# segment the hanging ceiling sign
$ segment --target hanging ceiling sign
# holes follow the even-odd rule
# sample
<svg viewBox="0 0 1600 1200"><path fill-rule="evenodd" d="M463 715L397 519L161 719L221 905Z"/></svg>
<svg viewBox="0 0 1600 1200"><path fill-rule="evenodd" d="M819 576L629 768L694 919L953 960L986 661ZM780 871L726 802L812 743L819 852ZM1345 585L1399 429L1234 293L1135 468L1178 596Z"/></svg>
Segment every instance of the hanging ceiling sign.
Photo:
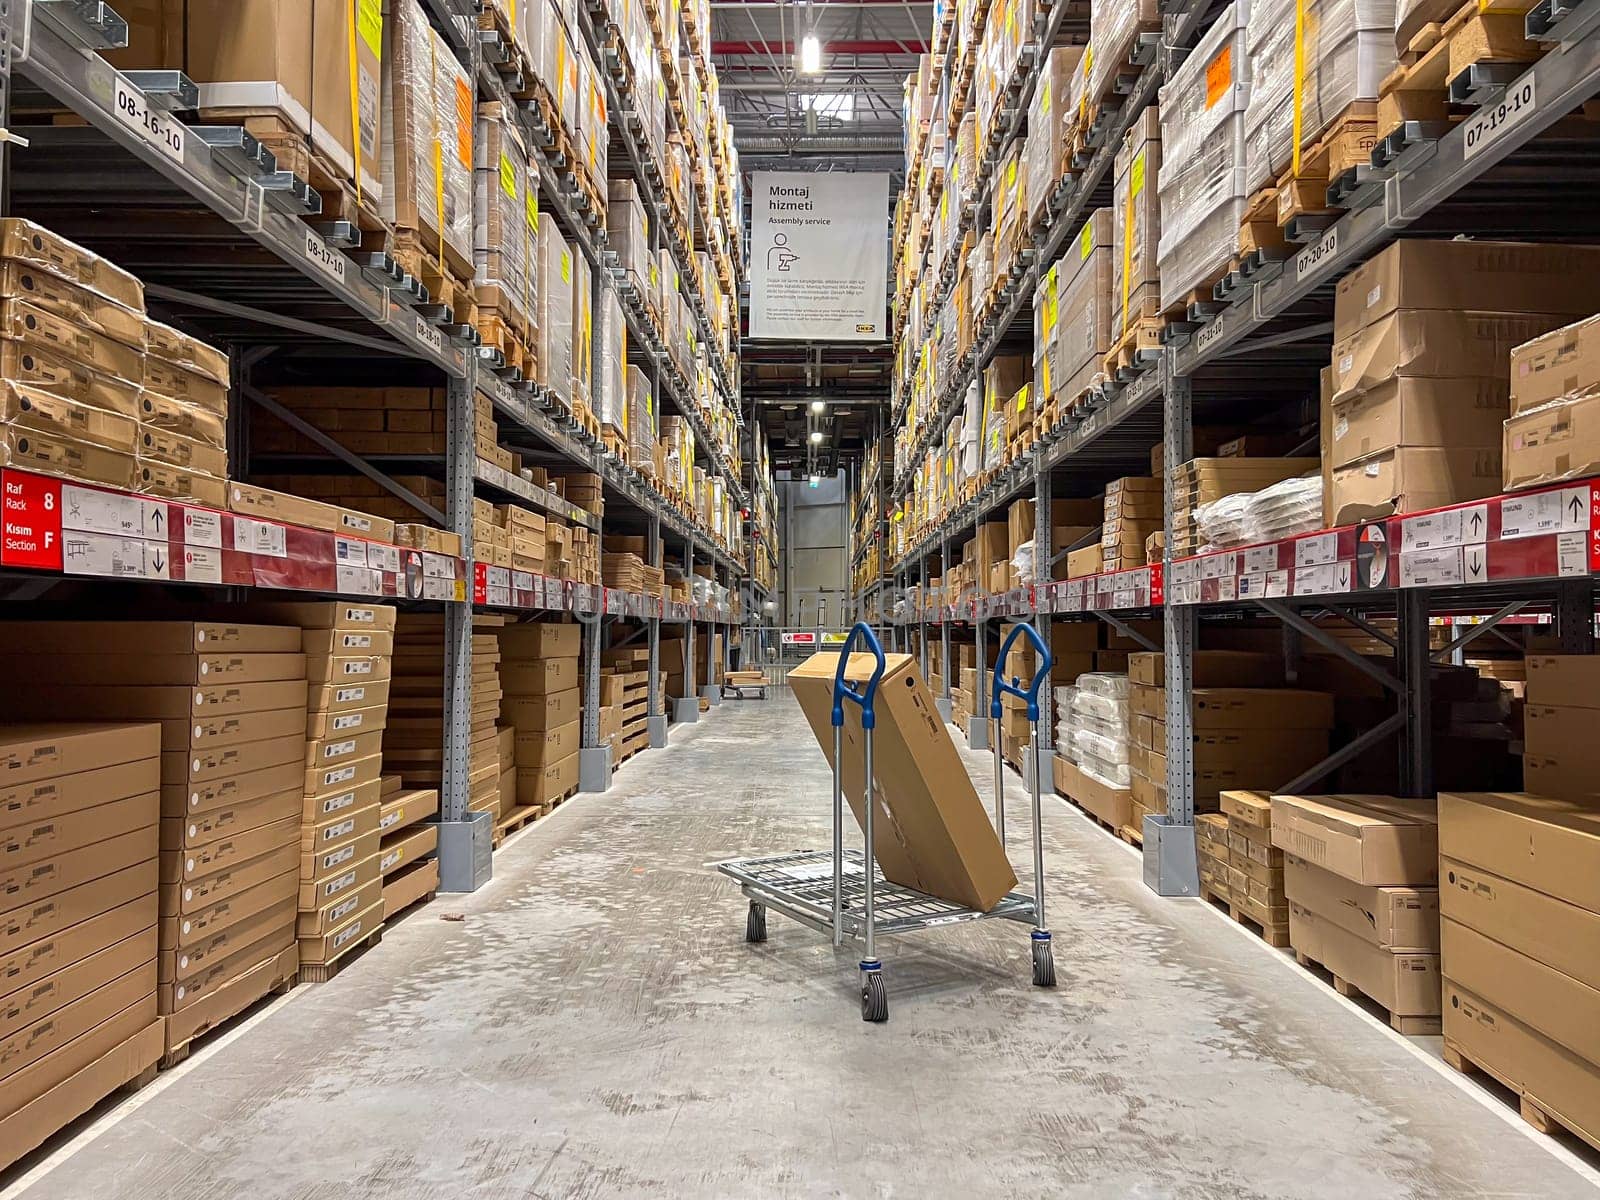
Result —
<svg viewBox="0 0 1600 1200"><path fill-rule="evenodd" d="M859 173L756 173L752 177L750 338L758 339L887 342L887 298L889 175Z"/></svg>

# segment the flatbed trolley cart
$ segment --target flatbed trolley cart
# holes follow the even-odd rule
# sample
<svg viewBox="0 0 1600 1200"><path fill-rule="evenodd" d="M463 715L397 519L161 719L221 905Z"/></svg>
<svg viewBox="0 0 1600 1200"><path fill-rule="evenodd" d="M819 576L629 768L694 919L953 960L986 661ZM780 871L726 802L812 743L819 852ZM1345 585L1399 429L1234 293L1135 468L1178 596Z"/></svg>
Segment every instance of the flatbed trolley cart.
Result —
<svg viewBox="0 0 1600 1200"><path fill-rule="evenodd" d="M831 937L836 948L847 936L864 942L860 965L862 1020L881 1023L888 1018L888 998L876 945L877 937L997 917L1032 925L1031 944L1034 985L1054 988L1056 980L1050 934L1045 925L1044 903L1041 781L1036 761L1032 788L1034 895L1011 891L985 913L887 881L876 865L873 804L864 804L864 852L843 847L842 732L845 702L854 702L862 711L865 779L872 781L876 693L887 663L881 645L869 626L857 622L840 650L832 697L831 723L833 728L833 851L800 851L766 857L726 860L711 865L740 883L749 903L745 940L756 944L767 940L766 911L770 908ZM1038 743L1038 693L1053 664L1046 645L1031 624L1018 624L1005 640L994 668L991 713L996 722L1001 717L1003 692L1025 700L1035 748ZM1017 679L1004 682L1004 666L1016 637L1027 635L1041 663L1025 689ZM858 637L876 659L874 671L860 692L845 683L846 666ZM994 739L996 779L996 826L1004 846L1004 794L999 739Z"/></svg>

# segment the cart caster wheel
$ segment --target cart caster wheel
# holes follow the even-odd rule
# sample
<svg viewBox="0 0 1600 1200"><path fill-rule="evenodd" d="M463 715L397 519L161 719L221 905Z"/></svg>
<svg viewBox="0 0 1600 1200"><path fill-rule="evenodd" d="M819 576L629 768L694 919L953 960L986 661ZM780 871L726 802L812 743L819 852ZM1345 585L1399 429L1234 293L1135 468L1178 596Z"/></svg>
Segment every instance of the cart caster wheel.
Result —
<svg viewBox="0 0 1600 1200"><path fill-rule="evenodd" d="M1050 933L1043 931L1035 931L1032 935L1033 982L1035 986L1049 988L1056 987L1056 977Z"/></svg>
<svg viewBox="0 0 1600 1200"><path fill-rule="evenodd" d="M764 906L752 902L749 907L747 919L746 941L752 943L764 943L767 939L766 910Z"/></svg>
<svg viewBox="0 0 1600 1200"><path fill-rule="evenodd" d="M870 966L863 964L861 992L862 996L862 1020L873 1023L882 1023L888 1020L888 1004L886 987L881 972L880 964L875 963Z"/></svg>

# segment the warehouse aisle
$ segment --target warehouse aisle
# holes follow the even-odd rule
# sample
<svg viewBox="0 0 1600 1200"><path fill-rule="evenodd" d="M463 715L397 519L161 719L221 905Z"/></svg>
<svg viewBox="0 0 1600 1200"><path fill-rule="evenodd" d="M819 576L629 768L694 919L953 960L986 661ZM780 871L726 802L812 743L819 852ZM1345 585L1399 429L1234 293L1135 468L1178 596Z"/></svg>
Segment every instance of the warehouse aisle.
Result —
<svg viewBox="0 0 1600 1200"><path fill-rule="evenodd" d="M1161 901L1141 885L1138 859L1056 801L1047 806L1059 990L1030 987L1026 931L1014 925L965 926L887 945L892 1022L872 1028L859 1020L854 956L775 916L764 947L743 944L745 904L734 885L703 867L712 858L827 843L829 783L823 760L791 697L725 704L663 752L630 763L607 796L579 799L495 857L496 881L472 898L444 898L411 916L331 984L302 988L240 1035L126 1103L98 1136L19 1193L29 1200L342 1197L855 1196L1509 1197L1593 1196L1583 1177L1304 976L1193 902ZM988 757L968 756L980 780Z"/></svg>

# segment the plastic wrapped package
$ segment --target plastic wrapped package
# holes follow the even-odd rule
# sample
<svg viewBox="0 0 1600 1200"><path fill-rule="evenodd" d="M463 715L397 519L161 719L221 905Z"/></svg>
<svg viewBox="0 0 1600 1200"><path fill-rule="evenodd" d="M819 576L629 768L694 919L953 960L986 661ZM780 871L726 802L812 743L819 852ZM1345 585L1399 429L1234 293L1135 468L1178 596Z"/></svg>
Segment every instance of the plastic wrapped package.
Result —
<svg viewBox="0 0 1600 1200"><path fill-rule="evenodd" d="M1269 185L1292 166L1295 111L1300 110L1302 150L1315 142L1353 101L1375 100L1381 80L1395 67L1395 0L1253 0L1247 19L1247 44L1251 86L1245 122L1245 183L1247 194ZM1302 70L1297 77L1295 48L1297 3L1304 3Z"/></svg>
<svg viewBox="0 0 1600 1200"><path fill-rule="evenodd" d="M398 228L418 234L423 252L440 257L462 280L474 276L473 191L473 124L475 117L472 80L424 17L414 0L395 0L384 28L387 43L382 80L383 105L393 124L390 151L383 158L383 216Z"/></svg>
<svg viewBox="0 0 1600 1200"><path fill-rule="evenodd" d="M1073 73L1083 54L1083 46L1059 46L1050 50L1041 70L1029 108L1026 162L1028 166L1027 192L1030 227L1035 227L1044 221L1049 200L1066 171L1066 129Z"/></svg>
<svg viewBox="0 0 1600 1200"><path fill-rule="evenodd" d="M1127 762L1111 762L1086 753L1080 750L1077 764L1083 772L1106 786L1126 790L1132 786L1132 768Z"/></svg>
<svg viewBox="0 0 1600 1200"><path fill-rule="evenodd" d="M1139 31L1161 29L1161 17L1156 0L1097 0L1091 6L1089 48L1085 51L1087 108L1092 111L1099 100L1109 91L1116 76L1128 62Z"/></svg>
<svg viewBox="0 0 1600 1200"><path fill-rule="evenodd" d="M1226 496L1194 508L1195 524L1204 543L1204 549L1224 549L1245 545L1244 516L1247 494L1241 493Z"/></svg>
<svg viewBox="0 0 1600 1200"><path fill-rule="evenodd" d="M609 247L617 252L619 266L627 275L641 298L648 298L647 286L654 260L649 246L647 218L635 184L631 179L614 179L608 183L607 236ZM647 302L654 308L653 299Z"/></svg>
<svg viewBox="0 0 1600 1200"><path fill-rule="evenodd" d="M958 448L960 453L958 473L962 480L976 476L982 469L981 461L983 418L982 388L978 380L974 379L966 387Z"/></svg>
<svg viewBox="0 0 1600 1200"><path fill-rule="evenodd" d="M527 0L527 30L529 56L536 82L553 106L569 137L576 133L578 126L578 68L569 26L560 16L561 8L552 0Z"/></svg>
<svg viewBox="0 0 1600 1200"><path fill-rule="evenodd" d="M996 180L991 196L994 276L1011 275L1018 251L1027 243L1027 173L1022 166L1023 142L1017 142L1012 145L996 169Z"/></svg>
<svg viewBox="0 0 1600 1200"><path fill-rule="evenodd" d="M1248 543L1278 540L1295 534L1313 531L1323 527L1323 481L1319 473L1282 481L1249 495L1245 506L1244 535Z"/></svg>
<svg viewBox="0 0 1600 1200"><path fill-rule="evenodd" d="M573 280L576 273L573 253L553 220L540 221L538 235L539 247L537 345L536 364L538 382L557 396L564 405L570 408L573 400L574 294Z"/></svg>
<svg viewBox="0 0 1600 1200"><path fill-rule="evenodd" d="M1010 561L1013 568L1014 579L1024 581L1032 581L1035 576L1034 560L1034 541L1030 539L1018 546Z"/></svg>
<svg viewBox="0 0 1600 1200"><path fill-rule="evenodd" d="M597 335L594 340L594 411L602 424L627 438L629 413L625 373L627 332L620 299L608 280L602 286L597 308L599 316Z"/></svg>
<svg viewBox="0 0 1600 1200"><path fill-rule="evenodd" d="M953 184L957 204L963 207L974 199L978 188L978 165L977 128L975 115L969 112L963 116L958 125L953 152L951 172L947 187Z"/></svg>
<svg viewBox="0 0 1600 1200"><path fill-rule="evenodd" d="M595 357L595 308L593 292L593 275L587 260L574 254L573 279L573 392L575 402L580 400L593 410L596 400Z"/></svg>
<svg viewBox="0 0 1600 1200"><path fill-rule="evenodd" d="M648 377L640 367L630 364L625 368L625 382L627 394L627 429L630 464L643 475L655 477L656 416L654 398Z"/></svg>
<svg viewBox="0 0 1600 1200"><path fill-rule="evenodd" d="M1179 303L1185 295L1217 274L1237 250L1240 223L1247 203L1244 166L1244 121L1249 90L1244 11L1248 0L1236 0L1223 13L1161 91L1160 108L1162 162L1158 189L1161 213L1159 247L1160 294L1163 310Z"/></svg>
<svg viewBox="0 0 1600 1200"><path fill-rule="evenodd" d="M1129 693L1129 680L1127 674L1111 672L1089 672L1079 675L1077 682L1080 692L1080 698L1106 698L1120 701L1125 704Z"/></svg>
<svg viewBox="0 0 1600 1200"><path fill-rule="evenodd" d="M1057 261L1040 278L1035 290L1033 309L1033 375L1035 392L1042 407L1053 399L1058 387L1066 384L1066 373L1062 368L1059 352L1059 281L1061 264Z"/></svg>
<svg viewBox="0 0 1600 1200"><path fill-rule="evenodd" d="M475 299L480 308L492 310L521 337L527 337L533 312L534 285L529 266L537 222L537 193L530 194L529 155L509 109L497 101L479 105L474 154L474 223Z"/></svg>
<svg viewBox="0 0 1600 1200"><path fill-rule="evenodd" d="M1054 697L1056 708L1056 750L1072 761L1076 761L1072 743L1072 735L1075 727L1074 722L1073 702L1078 690L1075 684L1054 688Z"/></svg>
<svg viewBox="0 0 1600 1200"><path fill-rule="evenodd" d="M1102 370L1103 356L1111 349L1113 321L1112 262L1113 223L1111 209L1096 209L1078 232L1057 265L1061 275L1057 301L1058 321L1055 390L1071 399L1088 389Z"/></svg>
<svg viewBox="0 0 1600 1200"><path fill-rule="evenodd" d="M1158 315L1160 306L1160 281L1158 257L1161 219L1158 190L1163 157L1158 106L1148 106L1131 124L1115 157L1112 216L1112 334L1114 342L1143 317Z"/></svg>
<svg viewBox="0 0 1600 1200"><path fill-rule="evenodd" d="M1086 728L1079 728L1074 731L1073 744L1080 761L1086 758L1092 758L1108 764L1128 764L1130 745L1125 731L1122 737L1109 736L1101 732Z"/></svg>

